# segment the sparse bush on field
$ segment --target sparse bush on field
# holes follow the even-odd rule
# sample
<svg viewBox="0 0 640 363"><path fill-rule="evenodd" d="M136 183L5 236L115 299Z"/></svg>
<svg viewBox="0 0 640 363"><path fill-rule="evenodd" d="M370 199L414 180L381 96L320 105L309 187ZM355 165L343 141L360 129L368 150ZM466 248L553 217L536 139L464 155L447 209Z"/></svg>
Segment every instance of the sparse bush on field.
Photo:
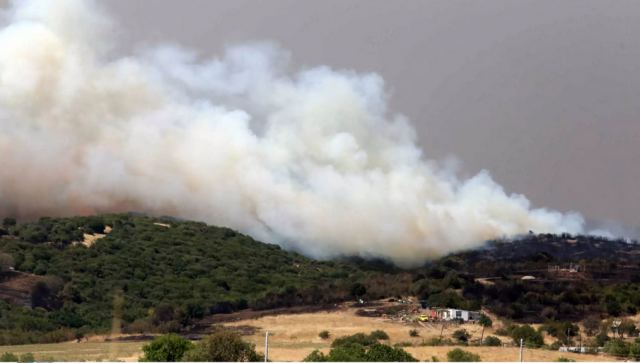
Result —
<svg viewBox="0 0 640 363"><path fill-rule="evenodd" d="M324 330L319 333L319 337L322 339L328 339L330 336L330 332L326 330Z"/></svg>
<svg viewBox="0 0 640 363"><path fill-rule="evenodd" d="M494 336L488 336L484 339L483 344L483 345L488 346L500 346L502 345L502 341L498 338Z"/></svg>
<svg viewBox="0 0 640 363"><path fill-rule="evenodd" d="M413 342L403 341L394 344L395 347L408 347L413 346Z"/></svg>
<svg viewBox="0 0 640 363"><path fill-rule="evenodd" d="M13 353L9 352L4 352L0 357L0 362L16 362L19 360L18 356Z"/></svg>
<svg viewBox="0 0 640 363"><path fill-rule="evenodd" d="M419 335L419 334L418 330L414 329L412 329L409 331L409 335L412 337L418 337Z"/></svg>
<svg viewBox="0 0 640 363"><path fill-rule="evenodd" d="M358 333L348 336L340 337L334 340L331 345L332 348L344 347L347 346L358 345L366 347L377 343L377 340L369 335L362 333Z"/></svg>
<svg viewBox="0 0 640 363"><path fill-rule="evenodd" d="M34 362L35 360L34 354L29 352L19 355L19 356L13 353L9 352L6 352L1 355L0 356L0 362L14 362L25 363Z"/></svg>
<svg viewBox="0 0 640 363"><path fill-rule="evenodd" d="M389 340L389 336L388 335L385 331L381 330L376 330L372 332L371 331L370 336L373 338L379 340Z"/></svg>
<svg viewBox="0 0 640 363"><path fill-rule="evenodd" d="M558 340L557 340L548 346L548 348L549 350L556 351L564 344Z"/></svg>
<svg viewBox="0 0 640 363"><path fill-rule="evenodd" d="M481 360L479 355L457 348L452 350L447 353L447 360L450 362L480 362Z"/></svg>
<svg viewBox="0 0 640 363"><path fill-rule="evenodd" d="M575 362L575 360L569 358L563 357L561 357L557 359L556 362Z"/></svg>
<svg viewBox="0 0 640 363"><path fill-rule="evenodd" d="M451 339L447 338L441 339L437 337L431 337L433 338L426 339L420 344L423 346L446 346L455 345L453 341Z"/></svg>
<svg viewBox="0 0 640 363"><path fill-rule="evenodd" d="M34 362L35 360L35 358L33 354L31 353L24 353L19 356L18 362L21 363L25 363Z"/></svg>
<svg viewBox="0 0 640 363"><path fill-rule="evenodd" d="M463 344L467 344L471 335L470 335L466 329L460 329L455 331L454 330L453 337L458 343Z"/></svg>

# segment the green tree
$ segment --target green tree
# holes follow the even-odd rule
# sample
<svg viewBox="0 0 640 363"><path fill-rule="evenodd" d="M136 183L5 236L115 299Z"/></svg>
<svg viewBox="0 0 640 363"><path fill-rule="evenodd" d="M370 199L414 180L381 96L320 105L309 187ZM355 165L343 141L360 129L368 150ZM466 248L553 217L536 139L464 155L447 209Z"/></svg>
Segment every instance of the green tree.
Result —
<svg viewBox="0 0 640 363"><path fill-rule="evenodd" d="M450 362L480 362L481 360L479 355L457 348L452 350L447 353L447 360Z"/></svg>
<svg viewBox="0 0 640 363"><path fill-rule="evenodd" d="M157 337L150 343L142 347L144 354L140 361L151 361L156 362L160 361L171 362L180 361L184 355L188 350L193 348L193 344L185 338L175 334L169 334Z"/></svg>
<svg viewBox="0 0 640 363"><path fill-rule="evenodd" d="M520 344L520 339L523 339L524 343L527 347L537 348L543 345L544 343L542 335L530 326L528 325L520 325L512 328L510 334L511 337L516 344Z"/></svg>
<svg viewBox="0 0 640 363"><path fill-rule="evenodd" d="M253 362L263 360L255 351L255 346L242 340L239 334L225 330L221 330L206 337L185 353L183 357L183 361L214 361L231 362L244 361Z"/></svg>
<svg viewBox="0 0 640 363"><path fill-rule="evenodd" d="M353 345L351 346L347 346L332 348L327 356L327 361L338 362L355 362L366 361L366 348L362 346L358 345Z"/></svg>
<svg viewBox="0 0 640 363"><path fill-rule="evenodd" d="M416 362L417 360L410 354L403 349L382 344L375 344L367 351L365 356L367 361L372 362Z"/></svg>
<svg viewBox="0 0 640 363"><path fill-rule="evenodd" d="M16 219L11 217L5 217L3 220L2 225L5 227L11 227L16 225Z"/></svg>
<svg viewBox="0 0 640 363"><path fill-rule="evenodd" d="M615 296L611 295L607 295L605 298L605 307L608 314L612 316L619 316L622 311L622 308L619 302Z"/></svg>
<svg viewBox="0 0 640 363"><path fill-rule="evenodd" d="M481 339L480 340L481 344L483 343L483 339L485 330L485 328L490 327L491 327L493 322L492 321L487 315L483 314L481 314L481 315L478 322L482 327Z"/></svg>
<svg viewBox="0 0 640 363"><path fill-rule="evenodd" d="M352 285L351 290L351 295L356 298L357 298L361 297L365 295L367 290L365 286L362 284L360 283L356 283Z"/></svg>
<svg viewBox="0 0 640 363"><path fill-rule="evenodd" d="M12 255L10 254L0 252L0 271L7 271L12 269L15 265L15 261Z"/></svg>

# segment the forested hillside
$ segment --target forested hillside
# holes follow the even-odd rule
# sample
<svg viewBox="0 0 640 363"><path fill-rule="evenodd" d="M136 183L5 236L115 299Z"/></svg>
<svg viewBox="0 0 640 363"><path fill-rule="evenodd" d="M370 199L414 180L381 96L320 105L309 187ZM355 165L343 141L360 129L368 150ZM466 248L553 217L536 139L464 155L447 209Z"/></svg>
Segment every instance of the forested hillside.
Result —
<svg viewBox="0 0 640 363"><path fill-rule="evenodd" d="M640 309L640 249L638 244L586 236L554 235L531 235L515 240L490 242L482 249L457 253L410 270L401 270L386 262L347 258L336 261L316 261L274 245L262 243L228 228L208 226L202 223L130 214L116 214L62 219L42 218L36 222L18 223L7 217L0 228L0 344L70 340L88 333L110 331L115 319L125 332L184 332L204 317L248 308L256 310L301 305L323 305L360 297L366 299L412 295L432 306L472 309L487 308L504 318L525 322L574 321L593 315L601 317L634 314Z"/></svg>
<svg viewBox="0 0 640 363"><path fill-rule="evenodd" d="M0 329L12 333L3 335L5 341L29 341L66 339L71 334L111 329L113 315L120 315L125 329L147 331L178 331L203 315L228 312L249 307L257 309L300 304L321 304L349 298L354 282L365 279L369 273L353 264L334 262L317 262L292 252L287 252L274 245L262 243L227 228L212 227L199 223L121 214L93 217L58 219L43 218L34 223L16 224L10 219L5 220L0 246L5 262L4 281L14 279L18 271L40 276L30 288L34 309L1 302L2 318ZM97 236L105 234L89 247L82 243L85 234ZM9 270L11 264L16 271Z"/></svg>

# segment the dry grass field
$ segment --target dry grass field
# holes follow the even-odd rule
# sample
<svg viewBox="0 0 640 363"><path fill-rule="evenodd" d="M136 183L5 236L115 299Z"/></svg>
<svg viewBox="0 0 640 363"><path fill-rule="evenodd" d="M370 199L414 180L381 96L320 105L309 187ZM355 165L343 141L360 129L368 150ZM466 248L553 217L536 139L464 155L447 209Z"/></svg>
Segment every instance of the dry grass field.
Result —
<svg viewBox="0 0 640 363"><path fill-rule="evenodd" d="M273 361L296 361L302 359L315 349L327 352L334 338L361 332L366 333L376 330L384 330L390 337L390 344L403 343L409 345L405 349L420 360L430 360L434 357L441 361L446 361L446 353L456 347L446 346L420 346L423 341L440 335L440 325L420 325L404 323L383 318L364 317L356 315L356 308L345 308L332 311L266 316L223 324L241 331L256 331L243 337L255 344L258 351L262 352L264 348L264 333L267 329L270 333L270 345L269 358ZM146 342L105 342L103 337L95 337L89 341L15 346L0 346L0 353L11 352L16 354L33 353L37 360L53 360L94 361L104 360L135 361L141 354L141 348ZM589 355L559 352L541 349L525 349L524 361L554 361L561 357L565 357L579 361L614 361L613 357L602 355ZM518 347L465 347L464 349L477 353L483 361L516 361L518 357ZM482 328L476 324L448 325L443 331L443 337L450 337L455 330L464 328L477 340L480 336ZM323 340L317 335L324 330L330 331L330 339ZM500 327L499 322L495 327L485 329L485 336L492 335L495 328ZM408 332L415 328L419 333L419 337L411 337ZM509 338L499 337L506 343ZM258 329L245 329L251 327Z"/></svg>
<svg viewBox="0 0 640 363"><path fill-rule="evenodd" d="M136 361L141 353L141 348L144 342L98 342L90 341L81 343L72 342L45 344L35 344L11 346L0 346L0 353L9 352L19 355L26 353L33 353L36 360L79 361L98 361L102 360L109 361Z"/></svg>
<svg viewBox="0 0 640 363"><path fill-rule="evenodd" d="M301 360L313 350L318 349L327 352L334 338L361 332L368 333L374 330L384 330L389 335L391 344L402 343L411 343L405 349L420 360L430 360L434 356L442 361L446 361L446 353L455 347L444 346L440 347L420 346L423 340L440 336L440 326L417 326L385 319L356 316L354 307L336 311L270 316L224 324L228 326L252 326L259 329L252 335L244 338L256 344L256 349L262 353L264 346L264 330L270 331L269 358L276 361L290 361ZM571 358L577 361L591 361L616 360L612 357L601 355L586 355L538 349L525 349L524 359L528 361L554 361L561 357ZM518 359L518 347L465 347L464 349L479 354L483 361L514 361ZM473 339L479 338L482 328L474 324L465 324L445 327L443 337L450 337L454 330L463 328L470 332ZM324 340L317 335L324 330L330 331L330 339ZM412 329L418 330L420 337L411 337L408 332ZM493 329L489 328L485 330L485 336L493 334ZM506 342L509 338L499 337Z"/></svg>

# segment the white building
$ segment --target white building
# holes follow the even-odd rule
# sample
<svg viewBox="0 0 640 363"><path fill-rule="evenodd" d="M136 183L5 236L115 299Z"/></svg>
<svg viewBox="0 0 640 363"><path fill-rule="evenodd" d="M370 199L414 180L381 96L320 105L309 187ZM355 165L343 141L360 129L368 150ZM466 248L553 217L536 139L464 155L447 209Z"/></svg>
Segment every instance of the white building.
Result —
<svg viewBox="0 0 640 363"><path fill-rule="evenodd" d="M438 318L445 321L454 320L461 320L466 322L469 321L475 321L479 320L480 316L480 312L463 310L459 309L454 309L449 308L445 309L438 309Z"/></svg>

